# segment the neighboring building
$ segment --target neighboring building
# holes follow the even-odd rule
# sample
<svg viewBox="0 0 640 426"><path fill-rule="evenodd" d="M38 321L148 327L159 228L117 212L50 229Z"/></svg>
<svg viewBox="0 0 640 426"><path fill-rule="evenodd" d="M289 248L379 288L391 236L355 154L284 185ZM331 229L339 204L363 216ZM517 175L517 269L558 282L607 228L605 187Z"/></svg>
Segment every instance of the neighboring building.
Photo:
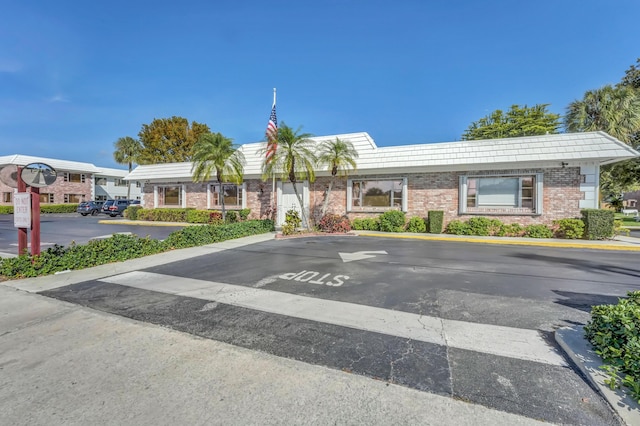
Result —
<svg viewBox="0 0 640 426"><path fill-rule="evenodd" d="M128 170L105 168L97 167L91 163L87 163L21 155L11 155L9 156L0 156L0 168L7 166L25 166L31 163L44 163L52 167L57 173L56 181L51 185L40 189L40 202L51 204L79 203L83 201L127 198L127 182L122 179L128 174ZM13 194L18 190L0 182L0 205L13 205ZM132 182L131 199L141 199L141 190L136 181Z"/></svg>
<svg viewBox="0 0 640 426"><path fill-rule="evenodd" d="M477 216L494 216L506 223L550 223L556 219L578 217L582 208L598 208L600 166L640 156L636 150L603 132L588 132L501 139L398 146L378 148L368 133L354 133L311 138L318 143L337 138L352 142L359 154L356 171L347 179L338 180L331 191L328 212L347 216L351 218L375 216L385 211L396 209L406 212L408 216L426 217L429 210L445 211L445 222ZM301 209L289 181L261 181L261 168L263 160L258 153L265 143L244 144L241 148L246 160L242 185L225 184L221 190L217 182L197 183L192 182L191 163L176 163L138 166L125 179L142 182L143 202L146 207L191 207L201 209L220 209L220 196L225 196L225 206L229 209L250 208L252 217L270 217L275 206L276 224L282 225L287 209ZM304 207L313 220L318 220L330 178L324 167L318 167L316 181L298 183L303 199Z"/></svg>

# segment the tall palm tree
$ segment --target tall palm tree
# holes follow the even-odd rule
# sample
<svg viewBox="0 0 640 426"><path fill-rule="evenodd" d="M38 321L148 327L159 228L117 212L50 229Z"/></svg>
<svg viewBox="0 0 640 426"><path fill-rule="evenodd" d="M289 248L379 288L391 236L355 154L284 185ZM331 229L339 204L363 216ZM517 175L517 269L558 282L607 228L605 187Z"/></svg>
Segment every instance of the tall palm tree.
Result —
<svg viewBox="0 0 640 426"><path fill-rule="evenodd" d="M632 145L637 142L637 137L640 133L640 91L630 86L621 85L614 87L608 85L599 89L587 91L582 100L573 101L568 107L565 119L565 128L571 132L596 131L604 131L623 142ZM605 166L601 170L600 178L601 194L606 197L619 198L624 191L636 188L640 183L640 163L636 158L622 162Z"/></svg>
<svg viewBox="0 0 640 426"><path fill-rule="evenodd" d="M633 88L624 86L618 87L607 86L586 92L582 100L573 101L568 107L565 119L565 127L570 132L604 131L622 141L630 144L632 136L640 129L640 94Z"/></svg>
<svg viewBox="0 0 640 426"><path fill-rule="evenodd" d="M224 199L224 192L223 183L233 183L238 184L242 183L245 160L243 153L233 143L232 139L226 137L219 133L205 133L200 136L193 148L193 154L192 177L194 182L208 182L214 172L220 188L220 198L223 220L226 220L226 213Z"/></svg>
<svg viewBox="0 0 640 426"><path fill-rule="evenodd" d="M262 167L263 179L267 179L272 176L278 175L282 180L286 179L293 184L294 191L302 210L301 214L304 225L308 227L309 224L301 195L298 190L296 184L299 181L309 180L312 183L315 179L315 174L314 165L318 162L314 152L315 149L314 142L309 138L313 136L308 133L300 133L301 127L294 131L293 129L282 122L278 129L278 143L276 151L272 156L269 161L264 161ZM266 148L260 151L266 155ZM266 158L264 154L262 158Z"/></svg>
<svg viewBox="0 0 640 426"><path fill-rule="evenodd" d="M115 161L119 164L128 164L128 170L131 174L133 163L137 163L142 147L141 143L137 140L131 137L127 136L118 139L114 144L116 150L113 153ZM130 199L131 187L131 183L129 180L128 184L127 195L127 199Z"/></svg>
<svg viewBox="0 0 640 426"><path fill-rule="evenodd" d="M326 214L332 188L337 177L343 178L348 176L350 170L356 170L356 160L359 156L353 145L350 141L344 141L337 138L334 140L326 140L320 147L317 161L321 164L326 165L332 177L328 187L322 210L322 217Z"/></svg>

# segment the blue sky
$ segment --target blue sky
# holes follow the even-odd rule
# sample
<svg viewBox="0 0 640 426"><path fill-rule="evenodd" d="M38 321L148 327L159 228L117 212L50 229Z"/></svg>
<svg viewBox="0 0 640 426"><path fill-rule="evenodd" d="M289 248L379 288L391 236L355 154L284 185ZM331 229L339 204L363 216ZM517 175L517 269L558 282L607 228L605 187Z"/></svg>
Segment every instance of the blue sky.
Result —
<svg viewBox="0 0 640 426"><path fill-rule="evenodd" d="M3 0L0 18L0 155L22 154L89 162L99 166L124 168L113 161L113 143L121 136L137 136L141 126L157 118L179 116L200 122L241 144L262 141L271 108L273 87L277 88L277 120L318 136L367 131L380 146L457 141L469 124L497 109L507 110L510 105L550 104L549 111L563 114L567 105L585 92L619 80L640 55L640 32L637 25L640 8L639 0L550 0L526 1L500 0L395 0L254 1L230 0L195 1L136 0L100 2L60 0Z"/></svg>

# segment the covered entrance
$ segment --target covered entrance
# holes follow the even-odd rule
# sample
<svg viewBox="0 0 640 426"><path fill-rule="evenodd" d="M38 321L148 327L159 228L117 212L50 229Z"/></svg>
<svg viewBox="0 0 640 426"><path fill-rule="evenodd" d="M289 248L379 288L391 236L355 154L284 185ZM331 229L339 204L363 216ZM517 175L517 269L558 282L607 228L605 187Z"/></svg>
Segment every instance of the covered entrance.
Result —
<svg viewBox="0 0 640 426"><path fill-rule="evenodd" d="M278 183L277 196L278 215L277 215L276 226L281 226L284 224L286 217L286 212L293 209L299 213L301 219L303 218L302 209L294 191L292 183L279 181ZM309 210L309 204L308 181L295 183L298 191L298 192L302 197L306 215L308 218Z"/></svg>

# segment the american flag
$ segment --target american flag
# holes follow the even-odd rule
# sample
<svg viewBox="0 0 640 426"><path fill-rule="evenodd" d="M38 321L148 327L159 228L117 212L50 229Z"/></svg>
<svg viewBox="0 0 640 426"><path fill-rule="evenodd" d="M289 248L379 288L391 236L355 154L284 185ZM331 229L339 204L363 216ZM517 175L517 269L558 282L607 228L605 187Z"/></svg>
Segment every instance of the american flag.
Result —
<svg viewBox="0 0 640 426"><path fill-rule="evenodd" d="M268 124L266 130L267 145L266 158L267 163L269 162L275 153L277 148L277 136L278 130L277 125L276 110L276 106L274 101L271 112Z"/></svg>

